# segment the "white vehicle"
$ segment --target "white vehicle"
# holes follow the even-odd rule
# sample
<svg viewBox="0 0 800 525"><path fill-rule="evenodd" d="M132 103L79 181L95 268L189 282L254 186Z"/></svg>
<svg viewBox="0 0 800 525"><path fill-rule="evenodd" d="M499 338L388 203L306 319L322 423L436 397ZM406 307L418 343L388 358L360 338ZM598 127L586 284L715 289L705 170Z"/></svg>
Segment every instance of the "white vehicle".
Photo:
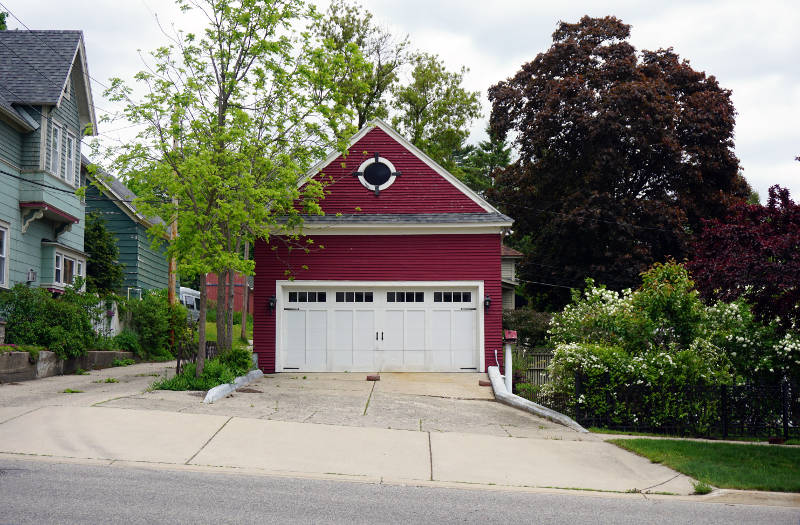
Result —
<svg viewBox="0 0 800 525"><path fill-rule="evenodd" d="M187 308L189 320L197 321L199 317L200 299L200 291L185 287L180 287L179 292L179 301Z"/></svg>

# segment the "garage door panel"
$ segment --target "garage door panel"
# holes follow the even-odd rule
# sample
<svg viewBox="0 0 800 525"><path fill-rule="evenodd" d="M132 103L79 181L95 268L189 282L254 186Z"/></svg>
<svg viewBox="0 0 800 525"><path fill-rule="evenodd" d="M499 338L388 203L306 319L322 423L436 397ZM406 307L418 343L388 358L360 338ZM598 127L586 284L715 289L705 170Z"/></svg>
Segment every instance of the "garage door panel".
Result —
<svg viewBox="0 0 800 525"><path fill-rule="evenodd" d="M352 351L353 347L353 312L350 310L334 310L334 317L333 328L334 333L332 350L336 351L341 350L345 350Z"/></svg>
<svg viewBox="0 0 800 525"><path fill-rule="evenodd" d="M393 309L384 311L384 338L381 344L381 348L385 351L402 351L404 347L405 321L404 316L404 311Z"/></svg>
<svg viewBox="0 0 800 525"><path fill-rule="evenodd" d="M403 354L404 367L408 370L424 370L425 364L425 357L426 353L424 350L416 351L410 350L406 350Z"/></svg>
<svg viewBox="0 0 800 525"><path fill-rule="evenodd" d="M377 358L377 370L381 371L397 369L402 369L403 365L403 350L385 350L376 352Z"/></svg>
<svg viewBox="0 0 800 525"><path fill-rule="evenodd" d="M472 310L453 311L454 324L453 339L453 359L455 368L472 368L477 367L476 357L474 350L475 346L476 322L476 312Z"/></svg>
<svg viewBox="0 0 800 525"><path fill-rule="evenodd" d="M435 310L431 312L431 323L433 328L431 331L431 348L433 351L450 350L451 346L451 310Z"/></svg>
<svg viewBox="0 0 800 525"><path fill-rule="evenodd" d="M354 350L361 351L374 351L378 337L377 338L375 327L375 314L374 310L357 310L355 313L355 339Z"/></svg>
<svg viewBox="0 0 800 525"><path fill-rule="evenodd" d="M302 311L286 311L286 334L287 338L286 345L286 367L305 367L306 337L306 312Z"/></svg>
<svg viewBox="0 0 800 525"><path fill-rule="evenodd" d="M426 335L425 324L426 312L423 310L407 310L405 318L406 323L405 338L405 349L413 351L424 351L426 347L425 340L425 333Z"/></svg>

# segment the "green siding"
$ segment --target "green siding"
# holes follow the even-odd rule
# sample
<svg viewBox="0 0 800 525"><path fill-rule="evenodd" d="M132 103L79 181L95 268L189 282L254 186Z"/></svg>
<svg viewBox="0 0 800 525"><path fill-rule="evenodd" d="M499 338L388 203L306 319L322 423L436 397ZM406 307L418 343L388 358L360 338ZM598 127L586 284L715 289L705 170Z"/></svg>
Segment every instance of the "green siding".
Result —
<svg viewBox="0 0 800 525"><path fill-rule="evenodd" d="M153 249L150 238L145 226L131 218L123 209L123 205L119 205L109 199L92 185L87 192L87 213L95 211L99 213L106 222L107 228L116 236L119 253L119 261L123 265L124 280L122 292L126 294L127 288L156 289L162 289L167 287L168 281L168 264L164 254L165 246L161 246L157 249Z"/></svg>
<svg viewBox="0 0 800 525"><path fill-rule="evenodd" d="M11 168L18 169L21 165L23 136L21 132L3 120L0 120L0 168L7 172ZM7 186L5 183L9 178L7 175L2 177L3 187Z"/></svg>
<svg viewBox="0 0 800 525"><path fill-rule="evenodd" d="M36 106L27 111L31 117L40 123L40 127L32 132L25 134L22 142L20 166L23 171L37 171L41 169L40 164L41 137L44 128L47 124L47 120L43 116L45 112L44 108L40 106Z"/></svg>

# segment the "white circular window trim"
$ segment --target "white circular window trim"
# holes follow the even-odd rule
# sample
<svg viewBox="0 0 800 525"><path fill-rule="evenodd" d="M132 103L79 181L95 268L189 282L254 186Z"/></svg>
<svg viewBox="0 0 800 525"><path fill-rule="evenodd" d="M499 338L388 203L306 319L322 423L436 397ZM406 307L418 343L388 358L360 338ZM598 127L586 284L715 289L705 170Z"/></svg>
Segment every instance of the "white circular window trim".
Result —
<svg viewBox="0 0 800 525"><path fill-rule="evenodd" d="M383 157L378 157L377 160L373 157L363 162L359 167L357 171L359 173L358 178L362 185L369 190L375 190L375 186L368 183L364 178L364 174L366 167L377 162L385 164L390 170L391 175L387 181L376 188L381 191L391 186L397 178L395 174L397 171L392 163Z"/></svg>

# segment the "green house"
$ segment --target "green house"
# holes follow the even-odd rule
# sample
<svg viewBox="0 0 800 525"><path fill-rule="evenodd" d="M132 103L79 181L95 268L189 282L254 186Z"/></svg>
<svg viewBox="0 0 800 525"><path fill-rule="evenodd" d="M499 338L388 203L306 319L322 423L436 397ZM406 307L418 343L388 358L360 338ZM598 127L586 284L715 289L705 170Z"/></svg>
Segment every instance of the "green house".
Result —
<svg viewBox="0 0 800 525"><path fill-rule="evenodd" d="M91 162L84 157L82 161L82 173L88 180L86 195L86 213L96 212L104 219L107 229L115 236L119 250L119 261L123 266L124 280L121 292L123 296L139 296L143 290L168 288L168 263L165 255L166 243L162 242L154 249L152 239L147 230L155 223L162 223L161 219L144 217L136 208L133 203L136 196L127 186L118 179L101 170L87 170Z"/></svg>
<svg viewBox="0 0 800 525"><path fill-rule="evenodd" d="M44 287L57 292L72 284L76 276L85 276L86 256L84 252L84 203L74 192L80 184L81 138L96 131L96 122L86 60L83 35L81 31L0 31L0 287L5 288L21 283Z"/></svg>

